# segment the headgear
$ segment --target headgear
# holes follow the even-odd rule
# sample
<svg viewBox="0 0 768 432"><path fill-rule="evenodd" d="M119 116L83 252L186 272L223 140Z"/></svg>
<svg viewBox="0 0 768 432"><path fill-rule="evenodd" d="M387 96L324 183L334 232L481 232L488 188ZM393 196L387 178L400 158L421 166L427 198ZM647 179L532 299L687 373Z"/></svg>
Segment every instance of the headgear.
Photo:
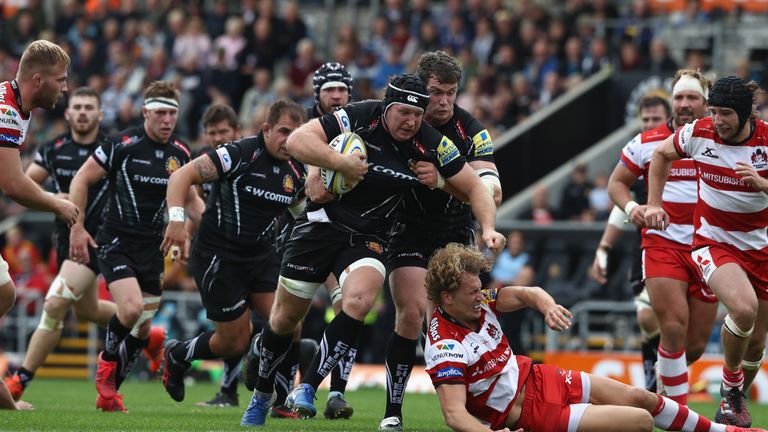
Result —
<svg viewBox="0 0 768 432"><path fill-rule="evenodd" d="M321 90L330 87L346 87L350 95L353 87L353 80L351 75L340 62L327 62L322 65L314 72L313 81L313 88L315 101L319 103Z"/></svg>
<svg viewBox="0 0 768 432"><path fill-rule="evenodd" d="M384 113L393 104L403 104L412 106L420 109L425 110L429 102L429 97L424 83L416 74L400 74L392 77L386 89L384 101Z"/></svg>
<svg viewBox="0 0 768 432"><path fill-rule="evenodd" d="M739 121L738 131L740 131L749 119L753 109L754 97L752 93L741 78L734 76L727 76L719 79L713 85L709 95L708 104L711 106L729 108L733 109L737 114Z"/></svg>

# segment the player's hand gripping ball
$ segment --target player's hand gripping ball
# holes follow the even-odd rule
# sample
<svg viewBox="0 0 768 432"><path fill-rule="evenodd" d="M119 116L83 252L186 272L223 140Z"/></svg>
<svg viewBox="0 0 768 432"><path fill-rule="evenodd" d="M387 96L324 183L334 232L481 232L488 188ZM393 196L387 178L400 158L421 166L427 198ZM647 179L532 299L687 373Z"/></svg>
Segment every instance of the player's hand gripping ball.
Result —
<svg viewBox="0 0 768 432"><path fill-rule="evenodd" d="M333 139L329 144L332 149L344 155L355 153L362 153L367 159L367 152L364 140L360 136L353 132L344 132ZM356 186L357 182L352 180L347 180L341 172L321 167L320 172L321 179L326 189L336 195L341 195L350 191Z"/></svg>

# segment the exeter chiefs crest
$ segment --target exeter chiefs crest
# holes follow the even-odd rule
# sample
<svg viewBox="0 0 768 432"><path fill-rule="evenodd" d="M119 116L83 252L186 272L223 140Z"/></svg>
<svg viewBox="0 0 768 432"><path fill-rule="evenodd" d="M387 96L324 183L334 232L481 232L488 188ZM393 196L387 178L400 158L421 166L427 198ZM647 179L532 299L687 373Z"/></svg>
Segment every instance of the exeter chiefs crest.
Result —
<svg viewBox="0 0 768 432"><path fill-rule="evenodd" d="M174 156L171 156L166 160L165 167L169 175L181 167L181 163L179 159Z"/></svg>
<svg viewBox="0 0 768 432"><path fill-rule="evenodd" d="M285 176L282 183L283 188L286 193L293 193L295 189L293 180L291 176L289 175L285 175Z"/></svg>

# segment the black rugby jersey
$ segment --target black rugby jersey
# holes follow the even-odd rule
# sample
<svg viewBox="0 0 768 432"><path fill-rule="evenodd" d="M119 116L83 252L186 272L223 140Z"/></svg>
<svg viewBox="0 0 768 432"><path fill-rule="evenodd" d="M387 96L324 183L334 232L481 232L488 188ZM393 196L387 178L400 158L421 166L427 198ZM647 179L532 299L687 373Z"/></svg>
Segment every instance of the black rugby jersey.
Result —
<svg viewBox="0 0 768 432"><path fill-rule="evenodd" d="M473 218L470 205L464 203L445 192L437 189L433 190L423 186L414 188L404 195L403 206L397 217L398 221L405 223L407 227L411 228L431 230L452 230L464 228L472 225ZM468 112L454 104L454 115L449 121L434 128L453 141L461 154L466 157L467 162L480 161L494 162L493 151L493 144L490 134L485 127Z"/></svg>
<svg viewBox="0 0 768 432"><path fill-rule="evenodd" d="M214 187L206 205L197 239L201 246L229 258L251 256L263 253L263 247L272 247L275 218L302 198L305 176L304 166L294 159L283 161L274 158L267 152L262 131L258 135L223 145L207 153L216 167L221 180L213 183Z"/></svg>
<svg viewBox="0 0 768 432"><path fill-rule="evenodd" d="M341 196L337 200L321 205L310 203L307 210L310 221L314 211L324 210L330 220L352 231L385 236L391 225L395 210L398 206L404 192L420 184L410 167L418 161L428 161L433 163L444 177L450 177L462 170L466 159L449 139L424 122L414 138L407 142L396 142L385 129L382 123L383 109L381 101L372 100L350 104L319 119L328 139L332 139L344 131L353 131L362 137L366 143L369 167L366 176L353 190Z"/></svg>
<svg viewBox="0 0 768 432"><path fill-rule="evenodd" d="M70 184L78 170L98 147L105 142L107 138L106 134L99 133L94 142L85 144L75 143L70 131L46 143L39 148L35 155L34 163L45 169L48 173L56 193L69 193ZM95 234L103 219L103 211L108 198L106 178L90 186L88 193L88 200L86 204L84 226L89 233ZM69 231L67 223L56 217L55 222L56 229L65 232Z"/></svg>
<svg viewBox="0 0 768 432"><path fill-rule="evenodd" d="M124 235L128 238L140 240L158 240L162 238L166 205L166 193L169 176L177 169L190 161L190 151L186 144L172 136L167 143L157 143L150 139L143 125L122 132L110 138L95 151L92 157L106 170L109 190L109 199L104 223L100 232L107 236Z"/></svg>

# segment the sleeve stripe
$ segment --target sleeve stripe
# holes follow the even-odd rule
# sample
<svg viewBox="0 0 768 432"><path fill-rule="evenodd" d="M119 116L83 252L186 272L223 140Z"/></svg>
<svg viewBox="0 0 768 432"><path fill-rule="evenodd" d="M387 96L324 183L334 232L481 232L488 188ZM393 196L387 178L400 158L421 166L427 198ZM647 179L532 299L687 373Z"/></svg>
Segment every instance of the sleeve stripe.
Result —
<svg viewBox="0 0 768 432"><path fill-rule="evenodd" d="M674 147L676 151L681 158L685 158L687 157L684 152L680 146L679 141L679 135L685 127L681 127L679 128L678 128L674 135L673 142Z"/></svg>

